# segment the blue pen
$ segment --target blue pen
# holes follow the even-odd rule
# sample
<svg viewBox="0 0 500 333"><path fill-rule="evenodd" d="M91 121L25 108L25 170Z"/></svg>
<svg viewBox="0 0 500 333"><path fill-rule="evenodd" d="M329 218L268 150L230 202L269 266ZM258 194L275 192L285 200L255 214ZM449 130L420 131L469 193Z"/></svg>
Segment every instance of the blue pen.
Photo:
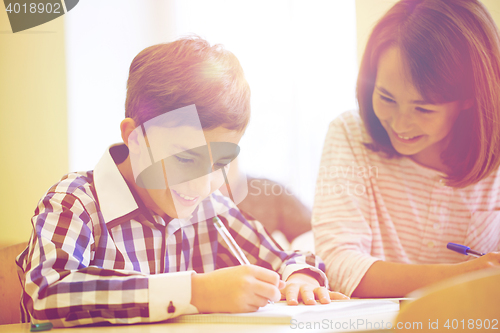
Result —
<svg viewBox="0 0 500 333"><path fill-rule="evenodd" d="M466 255L471 255L477 257L479 257L485 255L485 254L472 249L470 247L463 245L452 243L448 243L447 246L447 248L458 253L460 253Z"/></svg>

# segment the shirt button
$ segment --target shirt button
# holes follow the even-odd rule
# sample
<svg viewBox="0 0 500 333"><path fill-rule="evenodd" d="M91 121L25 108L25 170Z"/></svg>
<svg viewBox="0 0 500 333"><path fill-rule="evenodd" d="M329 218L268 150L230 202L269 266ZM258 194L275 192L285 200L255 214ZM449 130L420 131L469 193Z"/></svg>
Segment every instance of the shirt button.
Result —
<svg viewBox="0 0 500 333"><path fill-rule="evenodd" d="M439 184L444 187L446 186L445 179L439 179Z"/></svg>
<svg viewBox="0 0 500 333"><path fill-rule="evenodd" d="M434 229L439 229L440 228L440 224L438 223L434 223L433 226Z"/></svg>
<svg viewBox="0 0 500 333"><path fill-rule="evenodd" d="M433 248L435 245L433 241L429 241L431 242L428 242L427 247L429 248Z"/></svg>

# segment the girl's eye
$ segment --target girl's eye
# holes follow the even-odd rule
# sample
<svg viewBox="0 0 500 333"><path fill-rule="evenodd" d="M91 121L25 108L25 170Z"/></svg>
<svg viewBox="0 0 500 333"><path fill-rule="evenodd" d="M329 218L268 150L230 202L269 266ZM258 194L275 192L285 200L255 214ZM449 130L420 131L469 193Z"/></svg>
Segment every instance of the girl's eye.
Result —
<svg viewBox="0 0 500 333"><path fill-rule="evenodd" d="M380 98L384 101L389 103L393 103L395 102L394 100L383 95L380 95Z"/></svg>
<svg viewBox="0 0 500 333"><path fill-rule="evenodd" d="M417 107L416 110L422 113L429 114L434 112L434 111L426 109L419 107Z"/></svg>
<svg viewBox="0 0 500 333"><path fill-rule="evenodd" d="M188 159L182 158L176 155L174 155L177 160L182 163L190 163L194 161L192 159Z"/></svg>

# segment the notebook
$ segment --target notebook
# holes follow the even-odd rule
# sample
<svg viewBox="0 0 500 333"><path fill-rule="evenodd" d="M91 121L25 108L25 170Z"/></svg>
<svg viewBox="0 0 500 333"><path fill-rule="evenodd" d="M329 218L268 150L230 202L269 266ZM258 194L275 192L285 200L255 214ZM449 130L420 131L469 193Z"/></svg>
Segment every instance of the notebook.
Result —
<svg viewBox="0 0 500 333"><path fill-rule="evenodd" d="M399 311L399 299L350 299L352 300L333 301L328 304L319 304L311 306L300 304L296 306L288 306L284 300L273 304L269 304L255 312L247 313L237 313L235 314L223 313L182 315L178 317L168 320L168 322L181 323L219 323L262 324L290 324L291 320L302 321L321 321L325 319L332 319L356 317L374 314Z"/></svg>

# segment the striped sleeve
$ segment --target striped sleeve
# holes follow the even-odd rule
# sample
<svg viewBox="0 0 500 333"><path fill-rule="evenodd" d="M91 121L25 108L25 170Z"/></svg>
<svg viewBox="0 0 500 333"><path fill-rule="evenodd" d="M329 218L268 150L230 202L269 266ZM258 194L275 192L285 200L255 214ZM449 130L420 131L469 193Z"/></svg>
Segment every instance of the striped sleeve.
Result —
<svg viewBox="0 0 500 333"><path fill-rule="evenodd" d="M330 281L330 288L350 296L366 272L373 263L378 260L370 255L372 243L372 233L369 223L369 217L375 208L370 204L372 193L370 186L370 168L363 155L364 148L361 142L361 134L351 132L356 126L349 126L345 123L354 120L340 117L331 123L325 142L316 187L312 224L315 240L316 253L325 261L327 275Z"/></svg>

